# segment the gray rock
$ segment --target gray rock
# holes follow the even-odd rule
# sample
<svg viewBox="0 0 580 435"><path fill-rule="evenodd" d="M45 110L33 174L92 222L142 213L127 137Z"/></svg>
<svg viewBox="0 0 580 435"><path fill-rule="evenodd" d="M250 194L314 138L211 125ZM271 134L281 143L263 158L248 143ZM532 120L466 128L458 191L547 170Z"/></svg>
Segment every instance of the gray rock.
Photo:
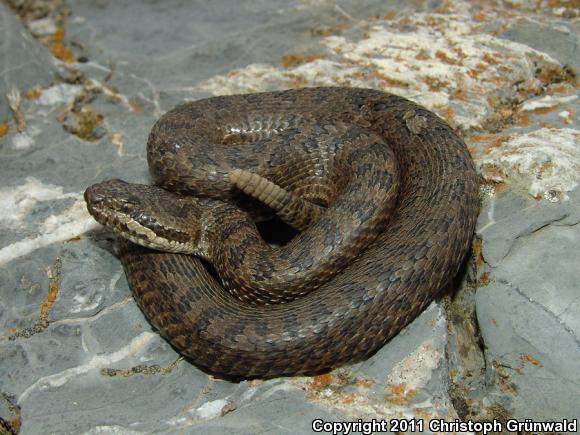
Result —
<svg viewBox="0 0 580 435"><path fill-rule="evenodd" d="M580 415L580 405L576 399L580 381L580 334L578 284L580 280L579 258L576 249L580 240L579 188L575 190L568 203L540 207L531 200L516 202L513 197L503 202L508 195L500 195L496 203L495 214L502 213L502 203L511 208L512 217L508 221L520 223L514 239L512 231L511 245L498 256L497 250L487 248L508 231L504 219L498 219L495 224L482 232L487 242L483 247L483 255L487 262L489 252L494 261L490 269L491 283L477 291L476 300L478 322L485 345L485 353L489 374L495 381L494 388L505 391L515 418L532 418L536 420L569 419Z"/></svg>
<svg viewBox="0 0 580 435"><path fill-rule="evenodd" d="M130 89L137 86L165 110L187 99L195 99L207 95L195 89L192 85L205 79L254 63L277 62L285 54L316 54L321 51L314 43L318 31L325 33L358 18L382 14L386 8L401 11L414 8L410 3L399 0L382 1L370 0L363 3L351 0L338 2L300 3L277 0L255 0L238 5L226 0L208 2L200 0L188 3L187 7L175 0L155 3L149 8L136 10L134 5L112 2L97 3L87 0L74 2L73 13L83 20L72 20L66 28L70 39L82 41L85 48L83 54L91 61L106 67L110 64L116 65L112 82L121 89ZM120 25L110 19L114 16ZM144 26L144 19L150 21Z"/></svg>
<svg viewBox="0 0 580 435"><path fill-rule="evenodd" d="M70 3L72 14L66 21L67 43L84 62L73 65L77 84L57 82L51 87L55 62L1 3L0 28L3 65L0 91L3 95L14 85L23 91L34 84L44 86L41 98L24 104L27 131L0 138L0 402L0 419L22 422L22 433L231 433L282 432L309 433L314 418L332 421L409 417L438 418L528 417L550 419L578 415L579 334L577 256L580 189L569 193L569 200L557 203L531 199L514 178L483 206L477 228L482 257L476 271L468 266L458 294L432 303L427 310L371 358L317 377L302 377L235 383L214 379L181 358L152 328L134 303L115 252L113 234L94 225L84 209L81 192L91 183L118 176L132 182L149 182L144 148L150 127L161 114L181 101L207 96L208 89L196 86L203 80L257 63L276 65L277 75L263 87L289 83L279 59L286 54L324 56L328 64L336 60L321 43L326 35L343 36L349 41L366 42L365 35L376 23L423 40L440 26L460 31L468 20L462 7L449 16L440 2L429 2L421 9L412 2L385 1L295 2L255 0L234 6L226 0L208 2L152 1L138 7L121 2L80 0ZM545 51L565 64L573 58L578 33L569 22L513 20L503 37ZM445 66L469 56L482 57L473 74L494 73L496 63L477 51L476 39L453 55L434 65L444 78ZM501 131L514 136L535 131L543 120L560 127L562 108L575 113L576 101L569 100L546 118L536 112L528 125ZM516 100L512 84L519 74L533 81L517 62L509 64L516 72L499 85L504 101ZM368 87L393 82L389 77L369 73L369 65L359 65L351 79L368 77ZM407 20L417 11L438 9L437 20L420 16ZM448 85L430 80L437 103ZM392 65L379 48L368 48L370 56ZM259 78L232 87L263 89ZM6 101L0 98L0 123L10 114ZM387 16L401 18L400 27L390 26ZM471 89L461 89L462 98L471 99ZM490 282L474 286L483 274ZM305 77L315 73L315 66L303 72ZM469 109L455 113L469 119ZM455 27L445 25L445 18L453 21Z"/></svg>
<svg viewBox="0 0 580 435"><path fill-rule="evenodd" d="M391 344L369 360L318 379L300 378L236 384L211 378L178 356L154 331L133 302L107 230L90 231L77 241L58 235L59 225L76 225L88 217L82 213L81 192L90 183L119 176L134 182L148 182L144 145L149 131L159 114L187 96L197 95L188 91L190 85L213 74L256 61L277 60L283 53L305 50L311 42L310 27L331 26L345 19L342 13L369 13L355 3L342 5L340 12L329 5L303 10L281 4L257 3L239 11L238 20L228 22L224 4L202 4L186 13L180 8L164 2L163 10L145 9L153 22L163 15L158 27L142 27L143 17L115 2L108 3L106 17L94 2L77 2L66 30L70 40L82 41L87 62L74 67L82 73L80 86L60 85L45 89L40 99L24 107L27 123L26 146L17 146L13 135L2 138L2 180L10 186L22 184L22 191L8 190L5 195L21 206L18 223L5 215L0 256L4 262L0 274L7 292L0 292L0 366L1 392L11 396L21 409L22 433L140 433L148 431L218 433L242 433L286 430L301 433L309 432L313 418L335 421L363 415L368 418L392 415L391 406L425 407L425 400L438 414L450 416L446 395L444 350L446 329L441 307L436 303ZM104 135L84 138L74 131L76 115L87 109L102 116ZM114 16L125 24L114 28L127 33L122 37L109 31ZM176 28L202 28L198 35L184 32L175 40ZM144 45L139 42L146 37L159 44ZM56 290L54 305L48 301L51 290ZM0 417L10 418L7 406ZM42 321L42 307L48 307Z"/></svg>
<svg viewBox="0 0 580 435"><path fill-rule="evenodd" d="M6 99L6 94L14 88L18 89L23 93L33 86L44 86L50 83L53 79L56 71L55 62L46 49L34 39L27 29L23 26L5 4L0 3L0 61L0 102L0 122L7 122L11 115Z"/></svg>
<svg viewBox="0 0 580 435"><path fill-rule="evenodd" d="M558 23L543 23L527 18L521 18L514 23L504 32L502 36L507 39L524 44L543 52L547 53L557 60L563 65L569 65L578 71L580 64L580 57L578 49L579 40L578 35L578 28L572 24L563 21Z"/></svg>
<svg viewBox="0 0 580 435"><path fill-rule="evenodd" d="M535 201L520 194L509 191L498 195L480 212L476 232L481 237L485 260L488 265L494 267L500 266L513 247L515 242L553 223L558 223L563 225L578 219L579 213L578 202L580 198L577 189L568 201L556 203Z"/></svg>

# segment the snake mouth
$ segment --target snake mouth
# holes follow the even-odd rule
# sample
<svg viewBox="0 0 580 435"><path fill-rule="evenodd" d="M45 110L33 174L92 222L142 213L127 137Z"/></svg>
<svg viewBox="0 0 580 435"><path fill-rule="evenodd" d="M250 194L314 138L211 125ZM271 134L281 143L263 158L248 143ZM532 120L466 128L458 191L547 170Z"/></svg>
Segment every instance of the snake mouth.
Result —
<svg viewBox="0 0 580 435"><path fill-rule="evenodd" d="M109 195L108 186L102 183L88 187L84 195L89 213L101 224L112 229L115 233L132 242L145 247L166 252L179 253L191 253L195 251L195 245L188 234L163 225L154 218L150 213L146 213L137 202L133 202L129 197L118 198L118 192ZM120 180L110 180L116 183L124 183L121 185L130 185Z"/></svg>

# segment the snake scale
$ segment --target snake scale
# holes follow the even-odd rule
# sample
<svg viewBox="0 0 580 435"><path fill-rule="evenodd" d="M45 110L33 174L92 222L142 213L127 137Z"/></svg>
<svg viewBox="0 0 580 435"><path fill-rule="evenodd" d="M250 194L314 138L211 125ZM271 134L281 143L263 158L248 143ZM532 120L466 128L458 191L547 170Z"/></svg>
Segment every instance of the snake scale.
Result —
<svg viewBox="0 0 580 435"><path fill-rule="evenodd" d="M120 255L134 297L147 318L180 353L208 372L226 377L254 378L317 373L370 356L417 316L455 274L468 250L478 212L478 180L471 157L464 143L444 121L424 108L402 97L369 89L327 87L216 97L184 104L166 113L155 125L148 140L148 161L156 186L134 185L115 180L91 186L85 194L89 210L98 221L110 226L126 238L149 247L124 242ZM258 238L254 220L273 212L301 231L283 247L271 247Z"/></svg>

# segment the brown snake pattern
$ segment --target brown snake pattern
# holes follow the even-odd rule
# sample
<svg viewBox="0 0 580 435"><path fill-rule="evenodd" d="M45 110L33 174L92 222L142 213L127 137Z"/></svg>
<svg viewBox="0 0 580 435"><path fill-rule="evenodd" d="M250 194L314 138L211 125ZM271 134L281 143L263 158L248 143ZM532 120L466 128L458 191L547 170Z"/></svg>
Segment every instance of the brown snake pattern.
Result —
<svg viewBox="0 0 580 435"><path fill-rule="evenodd" d="M429 111L401 97L375 90L346 88L307 88L296 90L211 98L179 106L162 117L152 130L148 145L148 161L157 185L170 190L242 205L245 195L232 188L231 169L241 168L270 180L311 211L302 232L285 247L262 254L250 247L259 242L240 237L237 242L246 248L240 259L232 249L219 254L234 269L262 255L260 266L271 270L256 272L250 282L270 281L274 294L278 286L285 290L269 299L268 292L256 294L271 305L254 305L227 292L201 259L196 256L155 251L125 243L120 256L135 299L151 323L182 354L207 371L228 377L266 377L318 372L369 356L418 315L458 270L470 244L478 211L478 183L474 165L464 143L445 122ZM227 237L213 232L203 240L221 245L231 235L248 234L241 224L204 215L203 210L198 215L211 220L214 228L229 228ZM278 262L285 263L287 281L275 281ZM326 257L321 253L339 239L343 243L341 249ZM303 144L276 162L280 150L295 143ZM306 286L292 276L314 271ZM266 255L287 252L270 263ZM349 239L335 234L358 232L356 237ZM342 203L342 212L332 215L336 203ZM340 139L325 141L334 131ZM339 175L354 170L357 175L350 177ZM330 216L320 213L327 205ZM350 142L353 146L341 148L340 144ZM338 163L339 170L328 169Z"/></svg>

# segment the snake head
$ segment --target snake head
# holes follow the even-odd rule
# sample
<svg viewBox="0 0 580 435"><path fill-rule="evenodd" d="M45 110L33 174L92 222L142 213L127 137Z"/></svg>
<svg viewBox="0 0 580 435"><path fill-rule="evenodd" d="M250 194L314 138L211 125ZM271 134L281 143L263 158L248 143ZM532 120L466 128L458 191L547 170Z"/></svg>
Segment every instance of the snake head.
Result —
<svg viewBox="0 0 580 435"><path fill-rule="evenodd" d="M201 233L199 222L204 210L203 201L169 192L160 187L128 183L121 180L115 179L93 185L86 189L84 196L89 213L100 223L108 227L126 239L143 246L154 249L168 252L194 254L198 252Z"/></svg>

